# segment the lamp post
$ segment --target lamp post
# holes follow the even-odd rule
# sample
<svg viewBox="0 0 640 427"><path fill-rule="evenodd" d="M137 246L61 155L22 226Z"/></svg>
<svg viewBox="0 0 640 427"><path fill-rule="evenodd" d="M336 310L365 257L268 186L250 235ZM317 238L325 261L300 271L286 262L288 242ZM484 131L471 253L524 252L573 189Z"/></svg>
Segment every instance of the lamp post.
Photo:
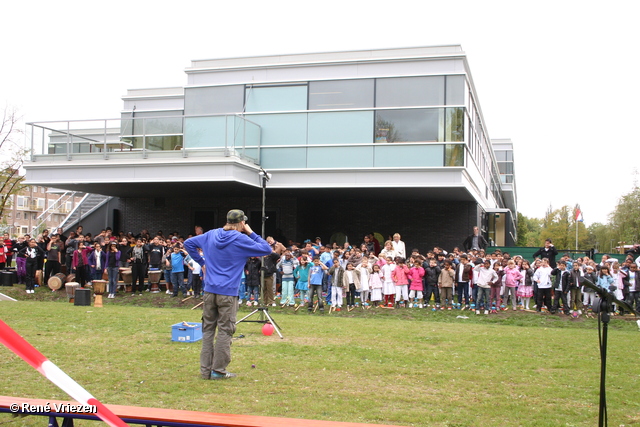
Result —
<svg viewBox="0 0 640 427"><path fill-rule="evenodd" d="M261 214L262 222L261 237L265 240L265 224L267 219L266 214L266 185L272 176L270 173L261 168L259 174L261 180L262 192L262 216Z"/></svg>
<svg viewBox="0 0 640 427"><path fill-rule="evenodd" d="M255 310L236 322L236 325L242 322L252 322L265 324L270 323L272 324L277 334L283 339L283 336L278 325L268 312L268 308L265 303L264 298L264 291L265 287L264 280L264 269L261 268L260 281L260 289L259 302L261 299L261 303ZM260 168L259 176L261 181L262 191L262 227L261 231L263 240L265 237L265 224L267 219L266 214L266 185L272 175L262 168ZM259 312L259 320L246 320L250 317ZM264 257L261 258L262 265L264 265Z"/></svg>

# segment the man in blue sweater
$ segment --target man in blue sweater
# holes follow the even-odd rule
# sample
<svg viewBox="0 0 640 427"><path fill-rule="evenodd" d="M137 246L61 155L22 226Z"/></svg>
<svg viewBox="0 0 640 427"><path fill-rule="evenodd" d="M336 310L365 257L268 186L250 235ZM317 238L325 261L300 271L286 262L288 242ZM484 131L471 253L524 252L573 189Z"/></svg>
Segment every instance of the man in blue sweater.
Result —
<svg viewBox="0 0 640 427"><path fill-rule="evenodd" d="M236 316L238 305L238 293L242 272L248 257L269 255L272 251L271 246L253 231L246 222L247 218L242 210L230 210L227 215L227 222L225 226L188 239L183 245L193 260L202 266L204 289L203 326L203 337L200 361L201 365L201 374L203 379L228 379L237 375L226 370L231 360L231 341L236 329ZM198 252L197 248L202 248L204 257ZM217 328L217 336L214 342Z"/></svg>

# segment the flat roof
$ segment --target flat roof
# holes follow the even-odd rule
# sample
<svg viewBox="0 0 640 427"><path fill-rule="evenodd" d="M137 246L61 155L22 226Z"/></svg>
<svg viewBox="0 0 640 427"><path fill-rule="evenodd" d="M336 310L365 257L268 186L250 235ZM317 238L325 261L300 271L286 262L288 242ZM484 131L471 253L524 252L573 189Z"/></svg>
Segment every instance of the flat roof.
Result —
<svg viewBox="0 0 640 427"><path fill-rule="evenodd" d="M191 60L191 66L185 69L186 73L215 69L280 66L289 66L305 64L374 61L382 61L396 59L406 59L429 58L452 56L464 56L465 54L460 45L454 44L450 45L375 49L308 53L253 56Z"/></svg>

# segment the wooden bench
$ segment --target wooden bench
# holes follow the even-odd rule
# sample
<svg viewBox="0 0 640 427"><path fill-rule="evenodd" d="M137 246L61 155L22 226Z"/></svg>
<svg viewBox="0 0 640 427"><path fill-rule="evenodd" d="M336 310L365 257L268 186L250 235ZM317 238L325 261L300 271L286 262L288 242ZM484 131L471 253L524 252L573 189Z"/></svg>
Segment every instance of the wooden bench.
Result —
<svg viewBox="0 0 640 427"><path fill-rule="evenodd" d="M116 405L104 405L128 424L142 424L148 426L188 427L203 426L238 427L375 427L386 427L380 424L368 424L300 419L276 417L226 414L156 408ZM0 396L0 413L15 413L9 408L13 404L26 404L38 406L50 405L53 412L53 404L72 405L78 405L78 402L68 401L34 399L5 396ZM49 417L49 427L58 427L57 417L63 417L62 427L72 427L74 419L100 420L96 415L80 413L30 412L29 414Z"/></svg>

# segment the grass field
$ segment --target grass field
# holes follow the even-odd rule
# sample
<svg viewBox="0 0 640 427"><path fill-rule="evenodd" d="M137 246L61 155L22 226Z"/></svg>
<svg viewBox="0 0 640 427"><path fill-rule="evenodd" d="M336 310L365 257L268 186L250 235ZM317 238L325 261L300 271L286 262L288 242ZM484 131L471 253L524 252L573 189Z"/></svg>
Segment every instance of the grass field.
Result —
<svg viewBox="0 0 640 427"><path fill-rule="evenodd" d="M199 379L199 344L171 342L171 325L183 321L199 321L200 310L189 310L195 303L191 300L183 303L164 294L104 299L105 308L77 307L67 303L63 293L38 289L32 300L18 287L1 289L21 302L0 302L0 317L68 374L104 403L244 414L420 426L481 426L498 424L512 426L597 426L599 373L597 321L510 311L487 316L457 311L435 313L417 309L355 311L321 315L276 308L269 310L283 330L284 338L263 336L255 323L240 323L237 333L245 336L234 341L231 370L240 376L229 381L206 381ZM607 389L609 425L640 426L640 369L636 366L640 350L638 326L632 318L613 318L609 333ZM69 400L67 396L3 346L0 351L0 395ZM45 420L0 415L0 425L41 425ZM250 312L243 306L238 316Z"/></svg>

